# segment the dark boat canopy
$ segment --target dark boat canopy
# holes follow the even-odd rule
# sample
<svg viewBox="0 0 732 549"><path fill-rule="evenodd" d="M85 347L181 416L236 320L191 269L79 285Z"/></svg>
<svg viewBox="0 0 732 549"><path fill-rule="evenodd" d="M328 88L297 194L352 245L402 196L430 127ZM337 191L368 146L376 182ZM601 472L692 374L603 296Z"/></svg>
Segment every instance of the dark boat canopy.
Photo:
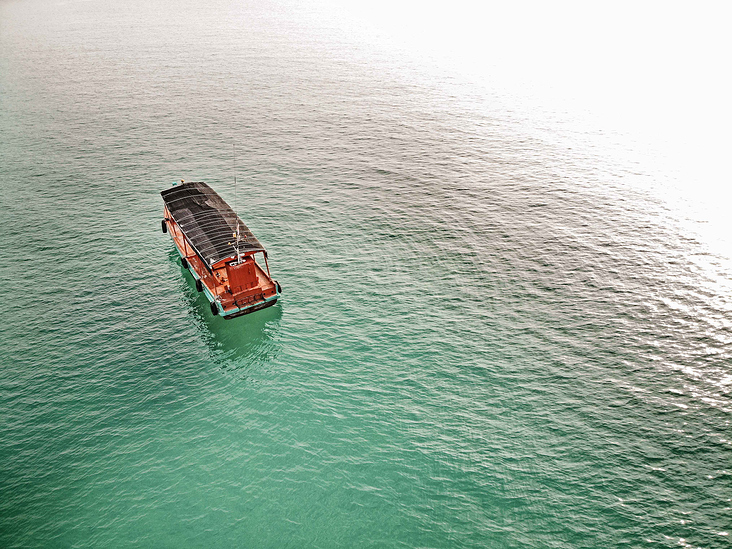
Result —
<svg viewBox="0 0 732 549"><path fill-rule="evenodd" d="M213 189L203 182L190 182L172 187L160 193L172 218L181 229L196 252L206 264L210 266L223 259L236 255L236 243L237 219L239 222L239 250L243 254L265 250L257 239L232 209Z"/></svg>

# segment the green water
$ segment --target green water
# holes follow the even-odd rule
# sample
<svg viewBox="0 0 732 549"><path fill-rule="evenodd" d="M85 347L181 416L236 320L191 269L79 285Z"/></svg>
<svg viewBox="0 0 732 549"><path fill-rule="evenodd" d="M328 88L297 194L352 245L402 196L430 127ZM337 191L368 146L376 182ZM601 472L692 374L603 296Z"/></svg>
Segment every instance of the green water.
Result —
<svg viewBox="0 0 732 549"><path fill-rule="evenodd" d="M124 3L19 1L0 4L0 283L0 547L729 547L731 516L732 263L684 229L678 215L640 183L656 174L538 138L499 99L354 40L325 9L305 3ZM176 179L204 180L234 203L232 142L238 149L239 214L269 251L272 274L283 286L283 299L273 308L231 321L213 317L160 225L162 191Z"/></svg>

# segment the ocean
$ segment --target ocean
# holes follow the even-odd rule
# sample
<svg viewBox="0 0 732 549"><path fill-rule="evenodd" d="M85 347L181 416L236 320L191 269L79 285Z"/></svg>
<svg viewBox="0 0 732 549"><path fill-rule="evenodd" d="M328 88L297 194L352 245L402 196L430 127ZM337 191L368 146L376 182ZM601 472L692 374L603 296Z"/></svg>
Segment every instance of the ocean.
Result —
<svg viewBox="0 0 732 549"><path fill-rule="evenodd" d="M541 43L517 55L518 39L484 57L473 48L471 71L439 56L438 26L459 34L460 21L422 18L405 8L386 22L389 4L376 12L328 1L100 1L5 0L0 9L0 547L477 547L729 547L732 528L732 248L726 215L729 195L716 195L730 176L678 153L665 162L613 116L586 118L587 104L543 103L545 80L524 88L515 77ZM167 235L161 233L162 191L179 179L206 181L233 206L269 252L269 265L284 294L275 307L229 321L213 317ZM699 151L707 141L720 147L714 136L693 133Z"/></svg>

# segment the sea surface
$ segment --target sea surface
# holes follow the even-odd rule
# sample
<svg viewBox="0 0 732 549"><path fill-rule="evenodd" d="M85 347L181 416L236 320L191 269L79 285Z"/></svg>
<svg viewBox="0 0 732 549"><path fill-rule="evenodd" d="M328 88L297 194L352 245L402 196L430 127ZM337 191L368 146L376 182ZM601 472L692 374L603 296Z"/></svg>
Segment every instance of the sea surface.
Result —
<svg viewBox="0 0 732 549"><path fill-rule="evenodd" d="M487 86L409 49L333 3L217 0L102 1L2 0L0 12L0 547L320 547L509 548L689 547L730 548L732 540L732 245L694 203L694 184L670 177L621 134L576 129L570 112L532 111L506 85ZM277 306L233 321L213 317L160 225L163 190L179 179L206 181L231 203L269 252L270 268L284 290Z"/></svg>

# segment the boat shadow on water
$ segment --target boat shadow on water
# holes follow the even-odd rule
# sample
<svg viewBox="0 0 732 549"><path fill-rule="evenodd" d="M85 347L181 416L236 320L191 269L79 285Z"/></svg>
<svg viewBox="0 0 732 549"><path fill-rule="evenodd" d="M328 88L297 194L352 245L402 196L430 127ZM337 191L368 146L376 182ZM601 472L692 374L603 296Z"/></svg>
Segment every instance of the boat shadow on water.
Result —
<svg viewBox="0 0 732 549"><path fill-rule="evenodd" d="M200 331L201 336L206 342L210 350L211 359L223 369L248 369L259 364L265 364L274 360L279 353L278 337L282 312L280 303L264 309L228 320L224 319L220 316L212 316L208 299L196 290L195 280L187 270L181 266L187 297L190 305L189 309ZM179 255L173 252L171 259L180 265Z"/></svg>

